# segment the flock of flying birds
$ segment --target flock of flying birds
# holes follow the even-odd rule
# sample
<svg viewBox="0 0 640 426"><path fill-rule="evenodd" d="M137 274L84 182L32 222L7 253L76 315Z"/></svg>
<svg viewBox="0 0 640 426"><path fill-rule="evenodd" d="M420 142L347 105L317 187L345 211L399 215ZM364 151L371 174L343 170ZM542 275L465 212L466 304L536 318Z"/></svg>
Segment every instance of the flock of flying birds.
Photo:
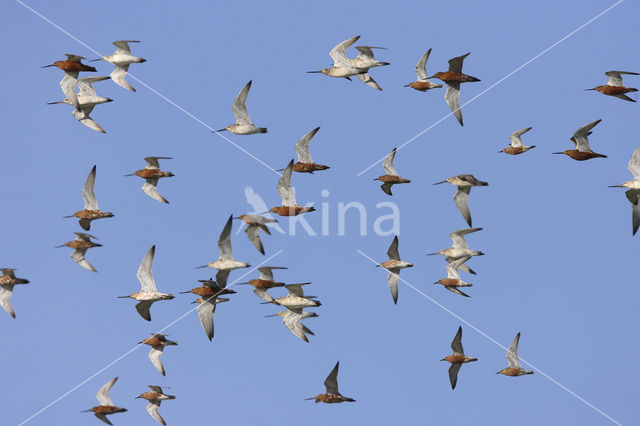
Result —
<svg viewBox="0 0 640 426"><path fill-rule="evenodd" d="M270 234L269 225L278 221L264 214L272 213L282 216L294 216L315 211L313 206L299 206L291 186L292 172L305 173L327 170L328 166L314 163L309 152L309 143L318 131L317 127L302 137L295 146L299 161L291 160L282 172L276 188L283 202L262 214L245 214L228 219L218 239L219 259L199 267L217 269L215 279L199 280L200 286L184 292L199 295L197 313L208 340L214 337L213 317L217 304L229 301L228 296L237 292L226 287L231 270L250 267L249 263L234 260L231 244L232 219L243 220L247 237L261 254L265 254L259 231ZM65 103L74 107L73 115L78 121L96 131L105 132L89 115L97 105L113 100L98 96L91 84L108 79L131 91L136 90L125 80L130 64L146 62L143 58L132 56L129 46L133 41L115 41L116 53L99 58L116 66L109 77L103 76L78 78L79 72L96 72L95 68L82 63L80 56L67 54L67 59L50 64L66 73L60 83L65 99L56 103ZM285 308L275 314L294 335L307 343L313 332L300 322L319 315L307 309L322 306L316 297L305 294L304 289L310 282L287 284L274 280L273 271L288 268L272 266L259 267L260 276L243 284L254 286L253 292L264 302ZM445 256L447 277L434 282L461 296L470 297L459 288L473 286L460 278L460 272L476 274L466 263L471 257L483 255L482 251L470 250L464 237L483 228L473 228L468 202L471 187L489 185L470 174L462 174L434 184L450 183L457 188L453 199L468 227L451 232L452 246L431 254ZM337 45L329 52L334 66L311 72L348 79L353 76L377 90L382 90L369 73L370 69L390 64L375 59L372 46L356 46L358 57L348 58L346 52L360 37L355 36ZM425 68L431 48L420 59L415 69L418 79L406 86L422 92L443 87L430 81L431 77L446 83L445 101L458 121L463 126L460 104L460 83L481 81L462 72L463 61L470 53L449 60L449 69L429 76ZM150 309L154 302L174 299L174 295L158 291L152 273L155 245L143 257L137 275L142 289L121 298L131 298L137 301L135 308L142 318L151 322ZM113 213L100 210L94 190L97 169L93 166L82 189L84 209L66 217L76 217L84 231L89 231L93 220L114 217ZM246 101L252 82L248 81L231 106L237 121L216 132L227 131L240 135L266 133L267 129L253 124L247 111ZM633 235L640 225L640 146L633 154L628 166L634 179L615 186L627 188L626 195L632 205ZM171 157L145 157L148 166L127 176L136 175L146 180L142 189L148 196L162 203L170 203L156 190L159 179L174 175L160 169L159 160ZM607 157L591 150L588 139L600 119L578 128L571 139L576 149L559 152L579 161ZM398 251L399 237L395 236L387 253L390 259L377 265L388 270L388 285L395 305L398 299L398 284L400 270L414 265L401 259ZM70 257L82 267L93 272L98 272L85 257L87 250L102 245L91 241L97 237L76 231L76 238L62 245L74 249ZM462 364L478 360L463 353L461 326L451 343L452 353L441 360L450 362L449 375L452 390L456 387L458 373ZM623 86L622 75L639 75L635 72L609 71L607 84L588 89L633 102L626 94L638 90ZM9 301L15 285L28 284L28 280L16 277L13 269L4 268L0 277L0 305L15 319L15 313ZM111 424L106 415L127 411L112 402L108 394L118 377L103 385L97 394L99 405L88 410L105 423ZM138 343L150 346L149 359L163 377L166 371L160 359L165 347L179 345L162 334L154 334ZM342 396L338 390L337 378L339 362L325 380L325 392L308 399L326 403L355 402L352 398ZM390 196L392 185L410 183L409 179L401 178L393 164L396 152L395 147L382 163L385 174L375 179L382 182L381 189ZM166 395L160 386L150 386L151 390L138 396L148 401L147 412L161 424L166 424L158 411L161 401L175 399L174 395ZM509 376L534 374L521 367L517 353L520 333L517 333L507 353L508 367L497 372ZM519 155L535 147L524 145L520 137L532 128L528 127L514 132L509 137L512 144L500 151L512 155ZM289 292L285 296L273 297L268 290L282 286Z"/></svg>

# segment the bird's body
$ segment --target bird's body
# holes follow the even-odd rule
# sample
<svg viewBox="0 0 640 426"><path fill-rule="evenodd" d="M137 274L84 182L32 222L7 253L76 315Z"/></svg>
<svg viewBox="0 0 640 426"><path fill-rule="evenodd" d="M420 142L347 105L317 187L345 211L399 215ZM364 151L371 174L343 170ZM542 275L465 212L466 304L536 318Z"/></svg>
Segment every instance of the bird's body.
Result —
<svg viewBox="0 0 640 426"><path fill-rule="evenodd" d="M100 389L96 395L96 397L100 404L84 411L87 412L93 412L95 416L103 422L109 425L113 424L108 420L107 415L128 411L127 409L115 406L109 396L109 392L119 377L115 377L104 385Z"/></svg>
<svg viewBox="0 0 640 426"><path fill-rule="evenodd" d="M163 293L158 291L152 273L152 267L155 250L154 244L145 256L136 275L141 284L141 291L125 296L120 296L120 298L132 298L139 302L135 307L141 317L148 321L151 321L150 310L152 304L157 301L166 300L170 300L175 297L171 294Z"/></svg>
<svg viewBox="0 0 640 426"><path fill-rule="evenodd" d="M114 216L114 214L110 212L104 212L99 209L94 190L96 171L96 166L94 165L86 180L82 190L82 196L84 203L84 209L75 213L72 215L66 217L76 217L80 219L79 223L82 228L87 231L90 230L91 221L103 218L109 218Z"/></svg>
<svg viewBox="0 0 640 426"><path fill-rule="evenodd" d="M110 76L115 83L126 89L134 92L136 91L130 83L125 80L130 64L135 63L142 63L146 61L146 59L132 55L128 43L139 43L139 41L131 40L121 40L112 42L116 47L116 51L112 54L99 59L97 60L104 60L113 64L115 67Z"/></svg>
<svg viewBox="0 0 640 426"><path fill-rule="evenodd" d="M161 356L163 352L164 347L167 346L178 345L178 342L173 341L166 339L166 335L162 334L153 334L151 338L147 338L138 343L141 344L145 344L151 346L151 349L149 353L149 357L152 363L161 374L165 377L165 370L163 365L161 361Z"/></svg>
<svg viewBox="0 0 640 426"><path fill-rule="evenodd" d="M254 246L261 254L265 254L264 248L258 232L261 230L270 235L271 233L267 225L269 223L276 223L278 220L267 218L259 215L245 214L233 219L241 219L247 226L245 229L245 233Z"/></svg>
<svg viewBox="0 0 640 426"><path fill-rule="evenodd" d="M58 247L65 247L73 248L74 252L71 254L71 258L77 263L84 268L94 272L98 272L84 257L87 250L94 247L101 247L102 245L91 241L91 238L98 239L95 237L85 233L75 232L76 238Z"/></svg>
<svg viewBox="0 0 640 426"><path fill-rule="evenodd" d="M148 387L152 390L139 395L136 399L140 398L148 401L149 402L145 410L156 420L164 426L166 425L166 423L158 411L162 401L171 400L177 398L173 395L169 395L165 394L160 386L152 386L152 385Z"/></svg>
<svg viewBox="0 0 640 426"><path fill-rule="evenodd" d="M508 362L508 367L499 371L499 372L495 374L501 374L514 377L523 375L534 374L534 371L529 371L521 367L518 355L517 353L520 335L520 333L517 333L508 350L506 355Z"/></svg>
<svg viewBox="0 0 640 426"><path fill-rule="evenodd" d="M626 93L635 92L639 90L635 88L624 87L622 79L622 75L640 75L640 73L624 71L607 71L605 74L609 79L606 85L597 86L591 89L585 89L590 90L597 91L605 95L616 97L620 99L632 102L636 102L635 100L627 96Z"/></svg>
<svg viewBox="0 0 640 426"><path fill-rule="evenodd" d="M468 199L472 187L477 186L488 186L488 183L477 179L472 174L464 174L456 176L450 177L443 181L435 183L434 185L438 185L444 183L450 183L457 187L457 190L453 198L456 205L461 214L469 226L470 228L472 225L472 221L470 211L468 205Z"/></svg>
<svg viewBox="0 0 640 426"><path fill-rule="evenodd" d="M521 136L532 129L532 127L528 127L516 131L510 134L509 138L511 142L509 146L500 151L511 155L518 155L523 153L535 147L536 146L528 146L524 145L521 139Z"/></svg>
<svg viewBox="0 0 640 426"><path fill-rule="evenodd" d="M473 77L462 73L463 61L470 53L456 57L449 60L449 67L448 71L435 73L435 74L429 78L436 78L444 82L447 87L444 98L446 102L453 114L459 122L462 127L463 123L462 113L460 107L460 84L467 82L476 82L481 81L475 77Z"/></svg>
<svg viewBox="0 0 640 426"><path fill-rule="evenodd" d="M220 255L219 259L206 265L200 266L198 268L210 267L218 270L216 277L216 281L220 287L225 287L230 272L235 269L250 267L249 263L237 261L233 257L231 242L231 233L233 216L231 214L220 235L218 242L218 246Z"/></svg>
<svg viewBox="0 0 640 426"><path fill-rule="evenodd" d="M465 257L479 256L485 254L480 251L470 250L465 239L465 235L482 230L484 228L463 228L452 232L448 235L452 239L453 245L449 248L443 249L435 253L431 253L428 255L443 255L453 261Z"/></svg>
<svg viewBox="0 0 640 426"><path fill-rule="evenodd" d="M355 402L355 400L351 398L342 396L338 390L338 385L337 378L339 366L339 361L331 372L327 377L324 383L326 390L325 394L319 394L305 400L315 400L316 403L320 402L327 403Z"/></svg>
<svg viewBox="0 0 640 426"><path fill-rule="evenodd" d="M227 126L223 129L217 130L220 132L225 130L238 135L246 135L260 133L267 133L267 129L262 127L255 126L251 121L246 106L246 100L253 81L249 81L237 96L232 105L232 111L236 119L236 123Z"/></svg>
<svg viewBox="0 0 640 426"><path fill-rule="evenodd" d="M7 268L0 268L1 275L0 276L0 304L6 312L10 314L12 318L16 318L15 312L10 302L10 299L13 293L14 285L26 284L30 281L22 278L17 278L14 273L15 269Z"/></svg>
<svg viewBox="0 0 640 426"><path fill-rule="evenodd" d="M460 326L451 344L451 347L453 351L452 355L447 356L441 360L451 363L449 370L449 376L452 389L455 389L457 382L457 376L462 364L477 361L477 358L471 357L465 355L461 341L462 335L462 328Z"/></svg>
<svg viewBox="0 0 640 426"><path fill-rule="evenodd" d="M627 188L625 194L632 206L632 235L635 235L640 226L640 146L633 152L628 164L628 170L633 174L633 179L610 187L622 187Z"/></svg>
<svg viewBox="0 0 640 426"><path fill-rule="evenodd" d="M313 206L303 207L298 204L293 190L291 186L291 179L294 163L293 158L282 173L277 185L277 191L282 200L282 206L274 207L268 211L283 216L297 216L297 215L315 211Z"/></svg>
<svg viewBox="0 0 640 426"><path fill-rule="evenodd" d="M309 149L309 144L312 139L320 128L319 126L303 136L296 144L294 148L298 156L298 161L293 166L293 171L303 173L312 173L315 171L319 171L329 169L329 166L317 164L312 160Z"/></svg>
<svg viewBox="0 0 640 426"><path fill-rule="evenodd" d="M391 187L396 184L410 183L411 180L400 177L393 164L396 152L396 148L394 148L387 156L383 162L383 168L386 174L381 176L373 180L378 180L382 182L381 188L387 195L392 195Z"/></svg>
<svg viewBox="0 0 640 426"><path fill-rule="evenodd" d="M270 302L275 299L267 293L267 290L271 288L281 287L285 286L285 282L275 282L272 271L275 269L288 269L285 267L278 267L265 266L258 268L260 275L258 279L252 279L245 283L239 283L242 284L248 284L254 286L254 293L263 300Z"/></svg>
<svg viewBox="0 0 640 426"><path fill-rule="evenodd" d="M603 120L599 119L579 128L570 139L575 144L575 149L552 153L555 154L564 154L577 161L585 161L594 158L607 158L606 155L597 153L592 151L589 144L588 137L592 132L590 131Z"/></svg>
<svg viewBox="0 0 640 426"><path fill-rule="evenodd" d="M440 88L443 86L441 84L437 84L430 81L426 69L426 64L431 52L430 48L421 58L417 64L415 68L415 72L417 75L417 80L406 85L405 87L410 87L416 90L424 92L436 88Z"/></svg>
<svg viewBox="0 0 640 426"><path fill-rule="evenodd" d="M395 236L387 252L389 260L380 264L379 266L389 271L387 278L387 281L394 303L397 304L399 275L401 269L413 267L413 264L401 260L399 254L398 247L399 243L397 235Z"/></svg>
<svg viewBox="0 0 640 426"><path fill-rule="evenodd" d="M450 263L446 266L447 278L441 279L435 282L434 284L441 284L445 288L450 291L465 297L470 297L463 292L459 290L459 287L469 287L473 285L466 282L461 279L458 270L458 268L468 260L471 256L466 256L458 259Z"/></svg>
<svg viewBox="0 0 640 426"><path fill-rule="evenodd" d="M157 186L159 178L172 177L175 175L170 172L160 170L158 159L173 159L170 157L146 157L147 166L144 169L138 170L128 176L135 175L145 179L145 183L142 187L142 189L147 195L156 200L167 204L169 203L164 197L157 192Z"/></svg>

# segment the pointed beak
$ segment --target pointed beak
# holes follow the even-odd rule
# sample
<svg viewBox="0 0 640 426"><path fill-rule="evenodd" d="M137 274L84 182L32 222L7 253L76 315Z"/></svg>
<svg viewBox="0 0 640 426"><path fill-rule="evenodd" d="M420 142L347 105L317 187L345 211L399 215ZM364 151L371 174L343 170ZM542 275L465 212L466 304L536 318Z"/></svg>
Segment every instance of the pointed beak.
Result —
<svg viewBox="0 0 640 426"><path fill-rule="evenodd" d="M624 187L621 185L614 185L612 186L608 186L609 188Z"/></svg>
<svg viewBox="0 0 640 426"><path fill-rule="evenodd" d="M582 89L585 91L592 91L596 89L594 88L590 88L592 89Z"/></svg>
<svg viewBox="0 0 640 426"><path fill-rule="evenodd" d="M307 73L322 73L322 71L318 70L314 71L307 71Z"/></svg>
<svg viewBox="0 0 640 426"><path fill-rule="evenodd" d="M99 58L97 59L89 60L89 62L94 62L102 60L104 60L103 58Z"/></svg>
<svg viewBox="0 0 640 426"><path fill-rule="evenodd" d="M554 152L551 154L564 154L564 152Z"/></svg>
<svg viewBox="0 0 640 426"><path fill-rule="evenodd" d="M64 243L63 245L56 246L53 248L58 248L65 247Z"/></svg>
<svg viewBox="0 0 640 426"><path fill-rule="evenodd" d="M441 253L430 253L425 255L428 255L426 256L438 255Z"/></svg>
<svg viewBox="0 0 640 426"><path fill-rule="evenodd" d="M445 183L447 183L447 181L445 180L443 181L437 182L432 185L437 185Z"/></svg>
<svg viewBox="0 0 640 426"><path fill-rule="evenodd" d="M126 296L119 296L116 298L128 298L132 297L128 295ZM141 343L143 342L138 342Z"/></svg>
<svg viewBox="0 0 640 426"><path fill-rule="evenodd" d="M52 64L44 66L40 67L42 68L45 68L55 66Z"/></svg>
<svg viewBox="0 0 640 426"><path fill-rule="evenodd" d="M128 174L124 175L125 177L130 176L132 176L136 174L134 173L130 173L132 174Z"/></svg>
<svg viewBox="0 0 640 426"><path fill-rule="evenodd" d="M55 102L50 102L46 103L47 105L60 104L65 102L63 101L57 101Z"/></svg>
<svg viewBox="0 0 640 426"><path fill-rule="evenodd" d="M200 269L208 267L208 263L207 265L204 265L200 266L194 268L196 269Z"/></svg>
<svg viewBox="0 0 640 426"><path fill-rule="evenodd" d="M212 131L213 133L217 133L222 132L227 130L228 129L224 128L223 129Z"/></svg>

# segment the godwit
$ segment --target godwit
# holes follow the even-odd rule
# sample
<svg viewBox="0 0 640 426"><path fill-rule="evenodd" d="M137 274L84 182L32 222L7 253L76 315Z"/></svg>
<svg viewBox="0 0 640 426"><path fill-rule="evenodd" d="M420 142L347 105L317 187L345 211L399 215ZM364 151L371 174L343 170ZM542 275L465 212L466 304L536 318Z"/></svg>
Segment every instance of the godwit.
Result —
<svg viewBox="0 0 640 426"><path fill-rule="evenodd" d="M310 284L312 283L308 282L306 283L289 284L284 286L289 292L286 296L277 298L263 303L273 303L284 307L296 313L302 314L302 309L321 306L321 302L315 300L311 300L313 296L305 296L302 286Z"/></svg>
<svg viewBox="0 0 640 426"><path fill-rule="evenodd" d="M280 267L264 266L259 268L260 275L258 279L254 279L244 283L238 283L241 284L248 284L253 286L254 288L253 292L259 297L269 303L275 299L267 293L268 289L276 287L282 287L286 284L282 282L275 282L272 271L275 269L288 269L285 267Z"/></svg>
<svg viewBox="0 0 640 426"><path fill-rule="evenodd" d="M348 77L366 72L366 69L362 69L354 67L346 55L346 50L356 42L360 37L359 35L348 39L337 45L330 51L329 55L333 59L334 63L332 67L314 71L308 71L308 73L321 73L331 77L344 78L351 79Z"/></svg>
<svg viewBox="0 0 640 426"><path fill-rule="evenodd" d="M165 377L165 370L163 365L161 361L161 357L163 350L165 346L174 345L178 345L178 342L168 340L164 334L152 334L152 338L147 338L137 343L142 344L146 344L152 347L148 355L152 363L161 374Z"/></svg>
<svg viewBox="0 0 640 426"><path fill-rule="evenodd" d="M462 114L459 101L460 95L460 84L466 82L477 82L481 80L462 73L463 61L470 53L448 60L449 66L448 72L437 72L429 78L436 78L442 81L444 81L447 87L444 99L454 115L462 126L463 122Z"/></svg>
<svg viewBox="0 0 640 426"><path fill-rule="evenodd" d="M602 154L596 153L592 151L589 145L588 136L592 133L591 130L602 120L598 119L578 129L570 139L575 145L576 149L552 153L555 154L565 154L575 160L579 161L583 161L595 158L607 158L607 156Z"/></svg>
<svg viewBox="0 0 640 426"><path fill-rule="evenodd" d="M399 274L401 269L414 266L413 264L401 260L398 251L398 237L395 236L387 252L389 260L378 265L388 270L389 272L387 279L388 285L395 304L397 304L398 294L398 288Z"/></svg>
<svg viewBox="0 0 640 426"><path fill-rule="evenodd" d="M202 286L194 288L188 291L180 292L182 294L192 293L199 296L206 297L208 296L234 294L237 292L230 289L225 289L226 283L223 285L219 285L212 279L207 280L197 280L202 283Z"/></svg>
<svg viewBox="0 0 640 426"><path fill-rule="evenodd" d="M90 230L91 221L103 218L109 218L114 216L114 214L109 212L104 212L99 209L94 190L96 171L96 166L94 165L86 180L82 190L82 196L84 203L84 210L75 213L69 216L65 216L65 218L74 217L79 218L79 223L82 228L87 231Z"/></svg>
<svg viewBox="0 0 640 426"><path fill-rule="evenodd" d="M113 81L120 86L128 90L136 92L136 90L125 80L130 64L135 63L142 63L146 61L146 59L139 57L132 56L128 43L139 43L139 41L130 40L113 41L113 43L116 47L116 51L112 54L92 61L104 60L111 63L116 67L110 75Z"/></svg>
<svg viewBox="0 0 640 426"><path fill-rule="evenodd" d="M247 226L245 229L245 233L254 246L263 256L265 253L263 245L259 235L259 230L261 229L269 235L271 235L269 228L267 226L268 223L276 223L278 220L267 218L259 215L245 214L235 218L244 221Z"/></svg>
<svg viewBox="0 0 640 426"><path fill-rule="evenodd" d="M415 72L417 75L417 81L408 84L403 87L410 87L416 90L424 92L436 88L441 88L443 85L432 83L429 79L426 69L426 64L430 55L432 49L430 48L421 58L417 64L415 68Z"/></svg>
<svg viewBox="0 0 640 426"><path fill-rule="evenodd" d="M477 361L477 358L470 357L465 355L461 341L462 335L462 330L460 326L451 344L453 354L445 357L440 361L447 361L451 363L449 370L449 376L452 389L455 389L457 381L457 376L462 364L470 362Z"/></svg>
<svg viewBox="0 0 640 426"><path fill-rule="evenodd" d="M80 110L79 106L84 107L94 106L99 104L111 102L114 100L106 97L98 96L92 85L93 83L110 79L108 76L94 76L92 77L87 77L81 78L76 81L79 91L76 95L75 90L75 86L73 93L77 100L78 105L74 105L73 101L70 100L68 96L61 101L47 103L48 105L65 103L71 105L76 106L76 108Z"/></svg>
<svg viewBox="0 0 640 426"><path fill-rule="evenodd" d="M162 401L167 400L172 400L176 398L174 395L170 395L164 394L162 388L159 386L150 385L149 388L152 390L143 393L139 395L136 399L140 398L145 399L149 402L145 410L155 419L161 424L166 426L166 423L158 411Z"/></svg>
<svg viewBox="0 0 640 426"><path fill-rule="evenodd" d="M202 297L191 303L198 303L197 312L200 322L210 342L214 336L214 326L213 317L218 303L226 302L231 299L211 296L207 297Z"/></svg>
<svg viewBox="0 0 640 426"><path fill-rule="evenodd" d="M509 138L511 142L509 147L505 148L498 152L503 152L512 155L516 155L521 154L535 147L536 146L528 146L524 145L521 139L521 136L532 129L532 127L528 127L516 131L510 134Z"/></svg>
<svg viewBox="0 0 640 426"><path fill-rule="evenodd" d="M73 95L65 93L67 97L61 101L47 103L50 104L60 104L64 103L72 105L76 108L72 113L76 120L88 127L94 130L103 133L107 132L89 116L96 105L114 101L109 98L98 96L92 84L96 82L105 80L111 78L106 76L95 76L93 77L85 77L77 80L73 79L72 89ZM75 93L75 84L77 83L79 90L78 94Z"/></svg>
<svg viewBox="0 0 640 426"><path fill-rule="evenodd" d="M441 279L433 283L436 284L442 284L444 288L450 291L465 297L470 297L465 293L459 290L459 287L470 287L473 285L466 282L461 279L458 270L462 264L464 264L471 256L465 256L450 263L446 266L447 278Z"/></svg>
<svg viewBox="0 0 640 426"><path fill-rule="evenodd" d="M311 157L309 149L309 143L321 127L317 127L306 134L298 141L294 147L295 150L298 155L298 160L293 167L293 171L304 173L313 173L315 171L319 171L329 169L329 166L322 165L314 163Z"/></svg>
<svg viewBox="0 0 640 426"><path fill-rule="evenodd" d="M639 203L640 187L640 145L632 155L627 167L633 176L632 180L624 182L622 184L610 186L611 187L624 187L629 189L624 193L632 205L632 235L635 235L640 225L640 207Z"/></svg>
<svg viewBox="0 0 640 426"><path fill-rule="evenodd" d="M127 409L115 406L109 396L109 392L119 377L115 377L104 385L100 389L96 395L96 397L100 404L99 406L95 406L87 410L82 411L85 412L94 412L96 417L108 425L113 425L108 419L107 416L115 413L126 412Z"/></svg>
<svg viewBox="0 0 640 426"><path fill-rule="evenodd" d="M12 318L16 317L15 313L10 303L10 299L12 295L14 286L21 284L27 284L30 282L28 280L20 278L16 278L14 273L15 269L5 268L0 268L0 272L3 274L0 277L0 305L10 314Z"/></svg>
<svg viewBox="0 0 640 426"><path fill-rule="evenodd" d="M366 71L355 75L356 77L369 86L377 90L383 90L374 79L369 75L368 71L370 68L389 65L389 63L376 60L372 49L386 49L382 47L368 46L358 46L354 47L359 51L358 57L348 59L350 65L354 68Z"/></svg>
<svg viewBox="0 0 640 426"><path fill-rule="evenodd" d="M142 189L147 195L156 200L168 204L170 203L162 196L158 193L156 187L159 179L165 177L174 177L173 173L160 170L159 159L173 159L170 157L145 157L144 159L147 163L147 165L144 169L135 171L134 173L126 175L124 176L131 176L136 175L146 180L146 183L142 187Z"/></svg>
<svg viewBox="0 0 640 426"><path fill-rule="evenodd" d="M125 296L119 296L119 298L131 298L139 301L135 307L141 317L148 321L151 321L150 308L154 302L162 300L170 300L174 298L173 294L169 294L158 292L155 281L152 274L152 265L155 252L155 246L154 244L145 256L140 266L136 275L141 284L141 291Z"/></svg>
<svg viewBox="0 0 640 426"><path fill-rule="evenodd" d="M465 235L482 230L484 228L463 228L452 232L448 236L452 239L453 245L449 248L443 249L435 253L431 253L426 255L444 255L447 262L451 263L455 260L465 257L479 256L484 254L483 252L479 251L470 250L465 239Z"/></svg>
<svg viewBox="0 0 640 426"><path fill-rule="evenodd" d="M98 272L84 257L87 250L94 247L101 247L102 245L91 241L91 238L97 239L97 237L85 233L73 232L77 235L75 239L55 248L64 247L69 247L74 249L74 251L71 255L71 258L82 267L91 271Z"/></svg>
<svg viewBox="0 0 640 426"><path fill-rule="evenodd" d="M280 178L276 189L282 200L282 206L272 208L268 211L283 216L294 216L305 213L315 211L315 207L302 207L297 203L293 189L291 187L291 177L293 168L294 160L292 159L283 172Z"/></svg>
<svg viewBox="0 0 640 426"><path fill-rule="evenodd" d="M530 374L534 374L534 372L526 370L521 367L518 355L517 353L520 335L520 332L518 332L511 344L507 353L506 357L508 361L508 367L499 371L499 372L495 374L502 374L508 376L520 376Z"/></svg>
<svg viewBox="0 0 640 426"><path fill-rule="evenodd" d="M249 263L237 261L233 258L232 248L230 238L232 226L232 216L231 214L219 237L218 244L220 255L219 259L213 262L197 267L200 268L210 267L219 270L216 274L216 281L223 287L226 285L227 279L232 269L245 268L250 267Z"/></svg>
<svg viewBox="0 0 640 426"><path fill-rule="evenodd" d="M258 133L267 133L267 128L259 127L255 126L251 121L246 106L246 100L253 81L249 81L237 96L232 105L232 111L236 119L236 123L227 126L223 129L217 130L218 133L226 130L232 133L240 135L246 135Z"/></svg>
<svg viewBox="0 0 640 426"><path fill-rule="evenodd" d="M609 79L605 86L597 86L591 89L584 89L588 91L594 90L606 95L613 96L627 101L636 102L635 100L625 95L625 93L634 92L638 91L638 89L625 87L622 80L622 75L640 75L640 73L624 71L607 71L605 74Z"/></svg>
<svg viewBox="0 0 640 426"><path fill-rule="evenodd" d="M470 191L473 186L488 186L487 182L477 180L473 175L466 174L450 177L443 181L434 183L435 186L444 183L450 183L456 186L457 190L453 198L455 203L461 214L469 226L470 228L472 225L472 221L470 212L467 204Z"/></svg>
<svg viewBox="0 0 640 426"><path fill-rule="evenodd" d="M339 362L337 362L335 366L331 372L327 377L324 383L327 391L323 394L319 394L311 398L307 398L306 400L315 400L316 403L320 402L327 403L355 402L355 400L351 398L345 397L340 394L338 390L338 385L337 378L339 366Z"/></svg>
<svg viewBox="0 0 640 426"><path fill-rule="evenodd" d="M383 163L383 168L385 171L385 175L380 176L373 181L378 180L382 182L381 188L387 195L392 195L391 188L394 184L399 184L408 183L412 182L408 179L405 179L399 176L393 164L396 152L396 147L392 150L385 159Z"/></svg>
<svg viewBox="0 0 640 426"><path fill-rule="evenodd" d="M86 58L76 55L66 53L67 59L63 61L56 61L49 65L41 67L43 68L55 66L61 69L65 72L65 75L60 82L61 89L69 101L70 104L79 109L79 102L75 90L76 82L80 71L96 72L96 68L86 65L81 63L81 60Z"/></svg>
<svg viewBox="0 0 640 426"><path fill-rule="evenodd" d="M314 335L314 333L299 321L304 318L315 317L319 316L316 313L302 310L302 315L289 310L285 310L277 313L276 314L266 315L266 317L273 317L277 316L281 318L285 326L295 335L307 343L308 341L306 334Z"/></svg>

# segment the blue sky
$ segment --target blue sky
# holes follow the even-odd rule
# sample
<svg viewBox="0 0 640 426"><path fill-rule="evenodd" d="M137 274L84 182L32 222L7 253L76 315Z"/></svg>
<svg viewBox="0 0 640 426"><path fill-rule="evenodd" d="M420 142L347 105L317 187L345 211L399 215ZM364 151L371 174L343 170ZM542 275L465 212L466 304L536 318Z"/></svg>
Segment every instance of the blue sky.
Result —
<svg viewBox="0 0 640 426"><path fill-rule="evenodd" d="M276 170L294 158L293 144L311 128L322 127L310 145L314 161L331 166L329 171L293 176L299 203L314 202L319 211L304 216L317 232L324 213L329 219L330 235L262 236L267 255L262 257L241 232L232 239L235 258L256 265L282 250L268 265L290 267L275 276L285 282L313 281L309 291L324 303L306 323L316 334L307 345L288 332L277 318L262 318L278 309L261 304L246 285L216 311L214 342L208 342L194 312L165 331L180 345L168 348L162 358L168 376L163 377L150 365L147 346L134 351L32 419L28 424L101 424L88 413L79 412L97 404L94 394L110 378L120 376L110 396L129 412L111 416L113 424L156 424L135 397L150 385L170 386L178 399L163 403L160 411L168 424L404 424L609 424L609 419L539 373L514 379L493 374L506 366L505 350L402 283L397 307L392 304L385 273L355 250L383 262L392 237L372 233L374 219L389 212L375 204L392 200L400 209L400 255L416 265L400 277L505 347L520 330L520 356L621 424L637 424L635 392L638 375L627 355L640 351L636 337L638 236L631 237L630 206L622 191L606 187L630 179L626 164L639 142L633 131L639 105L581 90L605 83L607 70L640 71L640 59L633 55L639 8L632 0L623 2L463 108L464 128L451 116L396 153L395 168L413 183L395 187L390 198L372 180L383 172L379 164L359 177L357 173L449 113L440 88L423 94L402 86L415 79L414 66L426 49L433 48L427 71L445 71L448 59L471 51L463 70L483 81L462 85L462 103L472 98L615 3L598 1L461 2L456 10L436 2L377 3L339 2L268 4L250 1L242 5L200 2L153 5L118 1L79 7L77 2L28 1L28 5L103 55L113 53L113 40L134 39L133 53L148 60L130 67L133 75L215 130L232 122L231 102L248 80L254 81L247 103L254 124L269 128L267 135L225 136ZM194 306L191 295L177 295L216 272L193 268L218 258L216 240L229 215L250 212L243 190L250 185L270 206L279 205L276 174L130 77L135 94L108 81L95 84L98 93L116 101L96 108L91 116L108 131L101 135L74 121L69 105L45 105L61 98L61 70L39 68L72 52L93 60L95 54L15 1L0 4L4 51L2 125L5 155L0 172L2 267L13 267L32 283L16 288L12 301L18 319L0 312L3 339L0 424L19 424L136 346L141 339L173 322ZM487 254L469 262L479 275L468 276L470 300L431 284L445 275L443 259L424 255L449 246L448 232L466 226L452 202L453 186L431 184L460 173L471 173L491 186L473 190L469 202L475 225L485 229L469 237L470 246ZM332 65L327 52L336 44L359 33L359 44L387 47L375 54L392 65L371 70L384 91L378 92L361 83L304 72ZM91 231L105 245L86 254L99 273L87 272L69 259L70 249L53 249L80 230L76 220L61 218L82 208L81 186L93 164L97 165L96 193L101 208L116 215L93 223ZM115 298L139 289L135 275L140 261L153 243L157 246L153 272L159 289L176 295L176 300L154 304L151 324L139 318L132 301ZM159 192L172 202L167 207L141 192L142 179L122 176L143 167L146 155L174 157L160 164L176 176L159 182ZM570 148L569 138L578 127L602 117L590 140L593 149L609 157L581 163L550 153ZM444 357L460 324L466 353L480 360L462 367L456 390L450 389ZM331 406L303 400L323 391L323 380L338 359L340 391L358 402ZM367 236L360 236L356 210L348 211L346 236L337 236L338 203L361 202L367 209ZM530 126L524 142L538 147L517 158L499 154L512 130ZM96 75L108 75L113 67L100 61ZM627 86L640 86L639 77L627 76ZM247 271L232 272L230 283Z"/></svg>

